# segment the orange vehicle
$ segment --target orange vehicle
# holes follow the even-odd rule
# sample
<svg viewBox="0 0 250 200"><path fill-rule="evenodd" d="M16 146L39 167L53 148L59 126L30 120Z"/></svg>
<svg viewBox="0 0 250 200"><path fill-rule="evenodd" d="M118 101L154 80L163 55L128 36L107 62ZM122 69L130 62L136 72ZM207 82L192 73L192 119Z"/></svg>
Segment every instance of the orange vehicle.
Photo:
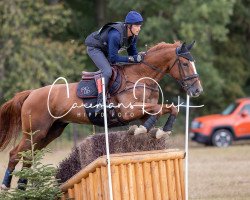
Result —
<svg viewBox="0 0 250 200"><path fill-rule="evenodd" d="M221 114L209 115L196 118L192 121L191 128L191 133L190 135L191 139L197 142L207 144L211 144L215 146L222 147L226 147L230 145L234 139L235 140L246 139L250 139L250 98L243 98L237 100L233 103L228 106Z"/></svg>

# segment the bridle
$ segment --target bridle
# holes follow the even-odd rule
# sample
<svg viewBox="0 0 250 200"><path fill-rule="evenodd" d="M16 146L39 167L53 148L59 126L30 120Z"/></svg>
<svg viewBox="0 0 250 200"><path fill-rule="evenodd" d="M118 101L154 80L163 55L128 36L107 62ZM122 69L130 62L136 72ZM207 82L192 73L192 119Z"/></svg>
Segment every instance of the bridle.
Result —
<svg viewBox="0 0 250 200"><path fill-rule="evenodd" d="M175 78L177 81L181 86L184 90L188 91L199 79L198 79L195 78L199 78L199 74L196 74L198 73L188 76L186 76L184 69L184 67L188 67L189 66L184 66L184 65L180 60L181 55L177 55L177 57L175 61L171 67L168 67L168 71L170 72L176 63L177 61L178 63L178 69L180 77L180 80L179 80ZM194 82L189 83L187 82L194 79L197 79L193 81ZM189 61L188 58L187 60Z"/></svg>
<svg viewBox="0 0 250 200"><path fill-rule="evenodd" d="M180 77L180 80L175 78L176 80L184 90L188 91L199 79L194 80L192 83L189 83L187 82L196 78L199 78L199 74L195 74L188 76L185 75L184 67L187 67L180 61L180 57L183 57L182 55L177 53L177 57L173 64L165 69L167 70L162 70L158 68L143 61L141 62L144 64L149 67L155 71L156 71L162 74L166 75L166 72L169 71L169 73L178 61L178 69ZM190 61L190 60L184 57L184 58Z"/></svg>

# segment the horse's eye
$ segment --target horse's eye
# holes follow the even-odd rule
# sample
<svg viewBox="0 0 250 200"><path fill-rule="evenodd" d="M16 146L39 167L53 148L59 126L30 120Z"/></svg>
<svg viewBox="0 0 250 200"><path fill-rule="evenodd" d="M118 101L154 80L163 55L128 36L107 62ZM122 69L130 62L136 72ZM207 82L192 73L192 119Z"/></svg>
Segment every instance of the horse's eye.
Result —
<svg viewBox="0 0 250 200"><path fill-rule="evenodd" d="M183 63L183 66L188 67L188 63Z"/></svg>

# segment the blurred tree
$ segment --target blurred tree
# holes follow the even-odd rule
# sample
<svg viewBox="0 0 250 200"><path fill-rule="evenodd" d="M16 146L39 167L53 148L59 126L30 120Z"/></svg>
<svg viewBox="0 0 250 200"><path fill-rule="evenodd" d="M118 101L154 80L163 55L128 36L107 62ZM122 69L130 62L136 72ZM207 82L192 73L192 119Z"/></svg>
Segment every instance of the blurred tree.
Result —
<svg viewBox="0 0 250 200"><path fill-rule="evenodd" d="M231 23L227 26L229 30L228 39L227 41L217 42L213 42L213 47L216 54L217 55L214 64L218 69L221 76L224 80L222 87L223 94L225 102L228 103L239 97L250 96L250 70L249 66L250 50L250 12L249 14L250 1L246 0L240 0L235 3L234 9L234 13L231 19Z"/></svg>
<svg viewBox="0 0 250 200"><path fill-rule="evenodd" d="M80 38L82 42L88 34L92 31L96 29L97 29L98 21L97 23L98 18L96 16L96 12L94 12L95 8L95 3L94 1L82 0L65 0L65 2L70 9L72 14L70 30L71 35L73 35L77 38Z"/></svg>
<svg viewBox="0 0 250 200"><path fill-rule="evenodd" d="M83 55L85 46L78 44L70 34L71 22L73 15L71 10L63 3L57 3L57 1L46 1L40 0L36 1L22 0L14 0L12 1L4 0L0 2L1 21L0 38L0 92L5 99L12 97L15 92L29 89L33 89L50 84L59 76L63 76L72 81L80 78L80 73L84 67L84 62L87 57ZM3 98L1 102L5 101Z"/></svg>
<svg viewBox="0 0 250 200"><path fill-rule="evenodd" d="M107 12L106 0L95 0L95 10L96 20L98 24L98 27L100 27L104 25L107 21L106 20L106 10Z"/></svg>

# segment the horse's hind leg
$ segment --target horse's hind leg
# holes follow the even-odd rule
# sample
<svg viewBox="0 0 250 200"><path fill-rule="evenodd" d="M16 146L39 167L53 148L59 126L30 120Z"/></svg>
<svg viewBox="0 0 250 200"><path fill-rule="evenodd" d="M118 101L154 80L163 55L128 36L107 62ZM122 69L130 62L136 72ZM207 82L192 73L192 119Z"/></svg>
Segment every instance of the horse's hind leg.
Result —
<svg viewBox="0 0 250 200"><path fill-rule="evenodd" d="M49 130L45 138L44 138L36 143L35 149L39 149L39 150L45 147L52 141L61 135L64 129L68 124L67 123L59 122L54 122L54 123ZM25 185L27 184L28 180L26 179L20 178L18 181L18 188L23 190L24 188L25 190ZM29 164L23 164L23 167L27 167L25 168L32 166Z"/></svg>
<svg viewBox="0 0 250 200"><path fill-rule="evenodd" d="M55 139L60 136L65 128L68 124L69 123L59 122L61 121L56 121L51 127L48 132L48 133L45 138L44 138L37 144L36 149L41 149L45 147Z"/></svg>
<svg viewBox="0 0 250 200"><path fill-rule="evenodd" d="M21 158L19 152L21 152L29 150L31 148L31 144L29 140L27 140L31 138L30 137L28 134L24 133L22 138L20 142L14 149L10 151L9 157L9 161L7 169L5 173L4 179L2 183L1 189L6 189L10 188L11 184L12 175L11 174L14 170L16 166ZM38 143L41 136L37 137L34 137L33 143ZM46 135L46 132L43 132L44 135Z"/></svg>
<svg viewBox="0 0 250 200"><path fill-rule="evenodd" d="M9 154L9 161L7 169L5 173L5 175L2 184L1 189L7 190L6 189L10 188L12 178L12 174L10 174L14 171L15 167L19 161L20 157L21 158L19 154L18 156L18 152L20 152L20 149L25 149L29 147L28 140L27 142L28 136L27 138L26 133L22 138L18 145L11 150Z"/></svg>
<svg viewBox="0 0 250 200"><path fill-rule="evenodd" d="M23 123L23 136L21 140L17 146L10 152L9 159L8 167L5 173L4 179L1 186L1 189L6 189L10 188L11 184L12 175L10 174L13 172L21 157L19 154L19 152L27 151L27 150L31 149L31 144L29 140L26 139L30 139L30 136L26 133L29 132L30 132L30 127L29 120L27 119L25 120L24 118ZM39 143L39 141L46 137L49 127L44 126L44 124L39 124L40 120L38 119L36 120L37 124L34 123L33 130L39 130L33 137L33 143ZM32 118L32 121L35 122L35 118Z"/></svg>

